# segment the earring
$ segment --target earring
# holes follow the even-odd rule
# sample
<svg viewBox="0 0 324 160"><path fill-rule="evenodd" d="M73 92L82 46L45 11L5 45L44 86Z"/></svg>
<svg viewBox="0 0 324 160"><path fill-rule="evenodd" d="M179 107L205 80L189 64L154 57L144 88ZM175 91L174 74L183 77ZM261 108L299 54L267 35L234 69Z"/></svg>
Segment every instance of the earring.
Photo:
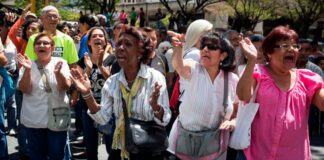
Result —
<svg viewBox="0 0 324 160"><path fill-rule="evenodd" d="M223 65L221 60L220 65L221 67Z"/></svg>
<svg viewBox="0 0 324 160"><path fill-rule="evenodd" d="M139 60L143 57L140 56L136 58L138 59Z"/></svg>

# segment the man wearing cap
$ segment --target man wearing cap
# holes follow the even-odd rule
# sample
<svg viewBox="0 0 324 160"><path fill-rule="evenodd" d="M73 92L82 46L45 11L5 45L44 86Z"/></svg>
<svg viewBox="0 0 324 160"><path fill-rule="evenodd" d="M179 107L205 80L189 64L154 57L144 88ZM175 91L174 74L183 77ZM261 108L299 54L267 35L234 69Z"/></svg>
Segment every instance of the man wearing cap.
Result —
<svg viewBox="0 0 324 160"><path fill-rule="evenodd" d="M73 39L69 36L57 30L56 29L57 26L60 20L60 16L58 11L56 7L52 6L47 6L42 9L42 13L40 19L43 25L44 31L45 31L53 36L53 39L55 43L55 47L53 52L52 55L54 57L60 57L66 60L70 66L71 67L76 67L76 63L78 60L78 56L76 48ZM28 42L26 49L26 55L33 61L37 59L37 55L35 53L33 45L34 43L35 37L38 35L34 34L36 35L31 36Z"/></svg>

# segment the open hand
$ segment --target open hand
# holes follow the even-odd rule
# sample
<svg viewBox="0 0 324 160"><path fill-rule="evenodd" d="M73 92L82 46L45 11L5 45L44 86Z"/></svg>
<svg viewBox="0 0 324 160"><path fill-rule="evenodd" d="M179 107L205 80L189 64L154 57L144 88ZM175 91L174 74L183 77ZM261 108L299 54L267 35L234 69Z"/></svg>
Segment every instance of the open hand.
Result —
<svg viewBox="0 0 324 160"><path fill-rule="evenodd" d="M14 24L15 21L17 17L15 14L16 13L11 12L7 12L5 18L6 16L6 21L10 24Z"/></svg>
<svg viewBox="0 0 324 160"><path fill-rule="evenodd" d="M72 80L75 86L80 93L81 91L81 94L84 94L89 92L91 88L91 83L87 75L88 74L84 74L82 75L78 69L76 69L72 68L71 71L71 77L70 77Z"/></svg>
<svg viewBox="0 0 324 160"><path fill-rule="evenodd" d="M54 72L55 74L59 74L61 70L63 62L61 61L60 61L55 65Z"/></svg>
<svg viewBox="0 0 324 160"><path fill-rule="evenodd" d="M159 85L158 82L155 82L153 90L150 96L149 102L152 107L157 106L158 104L158 99L160 95L160 90L162 86L163 85Z"/></svg>
<svg viewBox="0 0 324 160"><path fill-rule="evenodd" d="M220 126L221 131L222 130L226 130L233 131L236 125L236 121L234 120L228 120L224 121Z"/></svg>
<svg viewBox="0 0 324 160"><path fill-rule="evenodd" d="M21 15L24 19L25 17L26 16L28 12L31 12L29 11L32 5L30 2L23 10Z"/></svg>
<svg viewBox="0 0 324 160"><path fill-rule="evenodd" d="M24 67L26 69L31 69L32 63L30 59L25 55L19 54L21 53L18 53L16 58L17 58L18 63Z"/></svg>
<svg viewBox="0 0 324 160"><path fill-rule="evenodd" d="M249 38L244 38L244 40L241 36L241 39L239 43L240 43L240 46L243 53L247 58L249 60L256 60L257 56L257 50L253 44L250 40Z"/></svg>
<svg viewBox="0 0 324 160"><path fill-rule="evenodd" d="M90 69L92 69L93 65L92 61L91 61L90 57L87 52L85 52L84 57L84 63L86 66L87 67Z"/></svg>

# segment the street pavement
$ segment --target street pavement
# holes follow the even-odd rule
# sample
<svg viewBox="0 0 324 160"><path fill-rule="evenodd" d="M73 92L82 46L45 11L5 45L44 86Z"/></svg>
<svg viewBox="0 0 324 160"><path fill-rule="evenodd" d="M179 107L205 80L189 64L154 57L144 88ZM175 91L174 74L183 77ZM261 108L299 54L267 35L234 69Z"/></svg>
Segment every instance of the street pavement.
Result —
<svg viewBox="0 0 324 160"><path fill-rule="evenodd" d="M314 136L311 140L311 145L312 159L315 160L324 160L324 135L320 136ZM16 137L8 136L7 137L8 144L9 160L19 160L18 156L18 152L17 147L18 146ZM101 160L107 160L108 156L104 144L100 144L98 151L98 159ZM73 124L70 131L71 135L73 131ZM74 119L73 118L72 121L72 125L74 121Z"/></svg>

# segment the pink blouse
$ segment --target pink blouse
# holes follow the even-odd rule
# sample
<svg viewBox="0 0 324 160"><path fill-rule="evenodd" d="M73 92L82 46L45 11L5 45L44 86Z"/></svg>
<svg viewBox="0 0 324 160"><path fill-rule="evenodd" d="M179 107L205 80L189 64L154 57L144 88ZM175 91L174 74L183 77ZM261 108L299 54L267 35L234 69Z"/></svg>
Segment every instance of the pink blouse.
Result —
<svg viewBox="0 0 324 160"><path fill-rule="evenodd" d="M289 159L300 160L310 160L311 158L308 129L308 123L309 109L314 95L319 89L324 88L324 82L320 76L308 70L297 70L297 77L294 85L289 91L282 91L275 83L270 76L265 65L260 65L261 73L255 71L253 75L254 77L260 85L256 100L260 105L259 109L252 124L251 135L251 143L250 147L244 150L245 155L248 160L285 160Z"/></svg>

